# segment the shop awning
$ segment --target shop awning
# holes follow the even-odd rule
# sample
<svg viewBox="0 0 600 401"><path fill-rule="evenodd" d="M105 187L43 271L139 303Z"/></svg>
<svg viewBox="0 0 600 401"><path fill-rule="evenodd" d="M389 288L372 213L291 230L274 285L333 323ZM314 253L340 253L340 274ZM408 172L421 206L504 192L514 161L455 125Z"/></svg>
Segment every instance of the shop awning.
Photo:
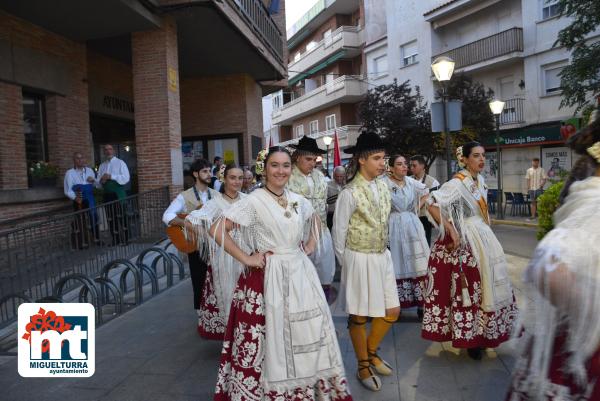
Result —
<svg viewBox="0 0 600 401"><path fill-rule="evenodd" d="M327 59L321 63L298 75L288 81L288 85L291 86L305 78L312 75L328 66L344 56L347 52L344 50L340 50L339 52L331 56Z"/></svg>

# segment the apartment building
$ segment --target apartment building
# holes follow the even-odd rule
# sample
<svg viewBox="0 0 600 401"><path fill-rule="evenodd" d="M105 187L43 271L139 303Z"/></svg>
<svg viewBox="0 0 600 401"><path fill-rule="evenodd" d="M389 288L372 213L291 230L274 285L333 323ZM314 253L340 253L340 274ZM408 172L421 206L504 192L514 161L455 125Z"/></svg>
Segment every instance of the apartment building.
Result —
<svg viewBox="0 0 600 401"><path fill-rule="evenodd" d="M72 166L73 151L82 152L90 165L100 164L102 146L110 142L132 171L131 192L141 192L170 185L173 195L181 188L185 171L194 158L223 156L226 160L248 165L263 146L261 98L285 85L287 50L285 43L285 1L255 0L115 0L84 2L70 0L50 2L40 0L0 1L0 220L9 220L35 213L51 213L67 204L62 188L63 173ZM54 187L36 187L28 173L31 162L47 161L59 167L59 175Z"/></svg>
<svg viewBox="0 0 600 401"><path fill-rule="evenodd" d="M364 12L362 0L320 0L287 31L288 68L288 86L278 93L272 95L273 106L272 122L278 132L272 136L278 138L280 143L287 144L296 141L305 134L317 138L321 147L326 148L320 138L333 135L334 131L338 133L338 138L342 147L355 140L358 134L359 124L356 107L366 94L366 83L364 78L363 49Z"/></svg>
<svg viewBox="0 0 600 401"><path fill-rule="evenodd" d="M533 157L540 157L543 167L556 177L561 170L569 170L574 161L570 151L564 146L565 138L561 134L561 125L565 123L579 124L572 108L560 108L561 94L559 73L569 62L570 52L553 46L559 32L570 20L558 16L558 1L536 0L422 0L387 1L365 0L366 30L365 59L372 84L390 83L394 78L401 82L409 79L412 85L419 85L426 101L433 102L437 83L431 73L430 64L438 56L449 56L456 62L454 75L464 73L493 90L497 98L506 102L500 119L504 190L524 193L526 184L523 176ZM481 133L483 143L488 150L488 164L487 179L491 188L495 188L495 135ZM441 158L432 172L445 179L445 163ZM589 40L599 37L599 32Z"/></svg>

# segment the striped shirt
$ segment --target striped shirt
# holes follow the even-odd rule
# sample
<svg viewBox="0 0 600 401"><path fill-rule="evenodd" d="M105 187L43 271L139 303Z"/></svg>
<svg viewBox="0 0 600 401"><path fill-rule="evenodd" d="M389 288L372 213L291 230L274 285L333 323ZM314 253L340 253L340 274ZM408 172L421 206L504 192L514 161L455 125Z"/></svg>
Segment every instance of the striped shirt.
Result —
<svg viewBox="0 0 600 401"><path fill-rule="evenodd" d="M536 168L530 167L527 171L525 179L529 180L529 185L528 190L537 190L542 189L543 185L543 181L547 180L548 178L544 169L541 167Z"/></svg>

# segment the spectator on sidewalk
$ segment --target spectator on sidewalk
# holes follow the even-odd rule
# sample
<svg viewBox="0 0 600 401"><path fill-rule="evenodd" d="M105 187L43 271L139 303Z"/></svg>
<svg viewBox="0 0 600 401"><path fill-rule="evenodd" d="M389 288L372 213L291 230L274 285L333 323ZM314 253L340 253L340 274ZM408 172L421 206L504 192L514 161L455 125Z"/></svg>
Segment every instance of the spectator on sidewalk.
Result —
<svg viewBox="0 0 600 401"><path fill-rule="evenodd" d="M123 201L126 197L125 185L130 182L130 175L128 167L124 161L116 157L113 146L107 143L103 148L104 155L106 159L99 167L98 173L98 177L96 181L96 186L103 189L103 203L112 202L117 200L122 201L113 203L107 206L107 217L112 237L112 244L115 245L119 244L126 245L129 237L125 203Z"/></svg>
<svg viewBox="0 0 600 401"><path fill-rule="evenodd" d="M76 211L88 209L95 209L95 203L93 191L93 185L96 179L95 173L91 168L87 167L83 155L79 152L74 152L73 157L74 167L67 171L64 178L64 193L73 203L73 209ZM88 227L93 231L95 240L98 240L98 232L97 219L94 210L90 214L84 213L75 215L75 220L73 224L72 239L73 247L80 249L88 247L90 241ZM90 224L87 224L86 219L90 217Z"/></svg>
<svg viewBox="0 0 600 401"><path fill-rule="evenodd" d="M548 178L544 169L539 166L541 160L537 157L532 159L532 166L527 170L525 178L526 178L527 182L528 193L530 198L531 204L531 218L527 220L530 221L536 218L537 204L537 199L543 192L543 188Z"/></svg>

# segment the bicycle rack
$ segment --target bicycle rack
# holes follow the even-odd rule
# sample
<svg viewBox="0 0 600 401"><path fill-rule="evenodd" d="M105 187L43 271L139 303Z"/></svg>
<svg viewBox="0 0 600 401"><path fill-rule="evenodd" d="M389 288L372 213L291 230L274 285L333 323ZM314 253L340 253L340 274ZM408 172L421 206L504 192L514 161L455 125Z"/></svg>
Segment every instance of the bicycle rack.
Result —
<svg viewBox="0 0 600 401"><path fill-rule="evenodd" d="M114 300L115 307L115 311L117 314L121 314L123 310L123 295L118 287L111 280L104 277L98 277L94 279L94 282L99 284L100 290L100 307L109 304L109 296L105 289L108 289L108 291L112 296ZM83 297L87 297L87 290L84 286L80 292L80 303L82 298Z"/></svg>
<svg viewBox="0 0 600 401"><path fill-rule="evenodd" d="M142 285L141 269L128 260L126 259L117 259L104 266L99 277L111 281L108 276L109 272L114 268L121 266L126 266L120 276L119 285L122 295L127 293L127 275L130 271L134 276L135 304L139 305L143 302Z"/></svg>
<svg viewBox="0 0 600 401"><path fill-rule="evenodd" d="M143 266L148 267L143 262L144 258L149 254L156 253L158 254L151 263L150 268L154 273L155 276L158 277L157 268L158 263L161 259L163 260L164 274L167 278L167 288L172 286L173 282L173 264L172 259L169 255L164 249L157 247L151 247L141 252L138 256L136 263L139 266Z"/></svg>
<svg viewBox="0 0 600 401"><path fill-rule="evenodd" d="M82 298L82 293L85 287L90 294L92 299L92 303L95 307L96 315L96 319L99 325L102 323L102 314L99 295L95 284L93 280L82 274L72 274L64 277L56 283L54 287L52 296L58 298L62 298L62 294L64 287L66 283L72 280L80 282L83 286L82 290L80 290L79 297L79 302L88 297Z"/></svg>

